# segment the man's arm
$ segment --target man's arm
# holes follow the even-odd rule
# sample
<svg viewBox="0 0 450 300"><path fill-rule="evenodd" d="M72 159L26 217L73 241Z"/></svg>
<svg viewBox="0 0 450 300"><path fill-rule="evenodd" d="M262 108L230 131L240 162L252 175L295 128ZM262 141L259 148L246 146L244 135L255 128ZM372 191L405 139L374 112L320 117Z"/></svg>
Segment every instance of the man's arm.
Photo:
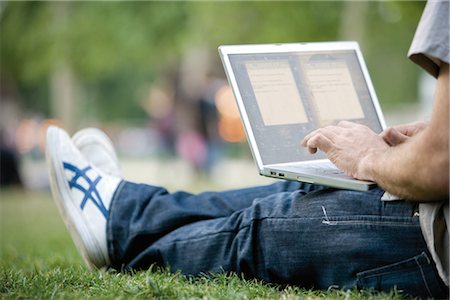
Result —
<svg viewBox="0 0 450 300"><path fill-rule="evenodd" d="M342 122L335 126L326 127L315 131L304 138L303 143L312 154L319 149L326 153L329 159L348 174L356 178L375 181L380 187L393 194L407 199L427 201L444 199L449 197L449 65L442 62L437 84L431 121L421 131L393 146L387 143L383 138L364 126L348 122Z"/></svg>

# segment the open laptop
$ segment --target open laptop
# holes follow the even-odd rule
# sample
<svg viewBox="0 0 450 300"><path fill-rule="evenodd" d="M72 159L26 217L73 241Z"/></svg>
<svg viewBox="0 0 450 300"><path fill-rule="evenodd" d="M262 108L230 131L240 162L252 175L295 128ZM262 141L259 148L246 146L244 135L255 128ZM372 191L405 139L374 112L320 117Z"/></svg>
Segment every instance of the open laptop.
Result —
<svg viewBox="0 0 450 300"><path fill-rule="evenodd" d="M381 132L385 127L385 122L369 75L357 42L323 42L317 43L268 44L252 45L225 45L218 48L227 76L235 97L253 156L261 175L272 177L318 184L344 189L367 190L377 185L373 182L356 180L344 174L333 165L322 152L311 154L300 144L304 136L317 128L347 120L366 125L376 132Z"/></svg>

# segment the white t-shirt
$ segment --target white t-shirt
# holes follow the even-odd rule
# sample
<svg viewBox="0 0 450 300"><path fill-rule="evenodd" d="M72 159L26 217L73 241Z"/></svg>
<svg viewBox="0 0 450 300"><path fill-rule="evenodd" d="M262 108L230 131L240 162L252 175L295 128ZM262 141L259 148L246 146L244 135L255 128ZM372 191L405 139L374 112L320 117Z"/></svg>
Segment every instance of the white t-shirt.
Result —
<svg viewBox="0 0 450 300"><path fill-rule="evenodd" d="M414 62L419 65L434 77L438 77L441 62L450 63L449 34L450 28L449 9L449 0L429 0L427 3L417 29L412 43L407 56ZM444 201L428 203L421 203L419 207L420 221L421 229L430 252L437 267L440 276L446 285L449 286L449 227L450 223L449 208L449 199Z"/></svg>

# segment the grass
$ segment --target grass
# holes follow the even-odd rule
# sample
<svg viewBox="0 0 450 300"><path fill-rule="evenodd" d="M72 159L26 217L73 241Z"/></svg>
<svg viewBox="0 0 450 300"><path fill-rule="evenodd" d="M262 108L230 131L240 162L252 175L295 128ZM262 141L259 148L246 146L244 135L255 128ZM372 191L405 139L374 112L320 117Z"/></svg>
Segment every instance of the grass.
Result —
<svg viewBox="0 0 450 300"><path fill-rule="evenodd" d="M0 195L1 244L0 249L0 297L4 299L31 298L93 299L116 298L199 299L395 299L401 299L400 295L394 292L390 294L353 291L312 291L290 286L286 287L265 284L254 280L245 280L236 275L217 275L213 277L203 277L189 278L179 274L156 268L131 274L113 272L91 271L84 267L83 263L67 233L48 192L29 192L21 190L1 190Z"/></svg>

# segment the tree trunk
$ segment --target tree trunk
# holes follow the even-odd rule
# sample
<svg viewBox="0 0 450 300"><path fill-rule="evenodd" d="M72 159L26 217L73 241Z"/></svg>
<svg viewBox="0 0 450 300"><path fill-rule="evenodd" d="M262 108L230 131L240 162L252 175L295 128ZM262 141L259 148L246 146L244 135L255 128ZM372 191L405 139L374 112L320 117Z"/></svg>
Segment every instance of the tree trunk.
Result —
<svg viewBox="0 0 450 300"><path fill-rule="evenodd" d="M67 39L65 37L68 32L68 24L70 15L71 3L65 2L52 3L53 13L53 25L55 28L57 45L55 45L56 49L53 61L54 66L49 78L50 90L50 110L52 117L59 119L64 125L65 129L72 132L76 127L76 122L78 118L77 114L76 97L76 83L74 74L70 63L69 56L67 52L70 46L66 44Z"/></svg>
<svg viewBox="0 0 450 300"><path fill-rule="evenodd" d="M359 42L361 48L364 48L365 32L366 26L367 14L369 7L369 1L344 1L343 6L339 35L342 40L354 40Z"/></svg>
<svg viewBox="0 0 450 300"><path fill-rule="evenodd" d="M74 75L70 67L67 63L58 63L51 74L50 83L51 111L52 117L59 119L64 125L65 129L72 132L76 127L77 115L78 111L76 105L76 91Z"/></svg>

